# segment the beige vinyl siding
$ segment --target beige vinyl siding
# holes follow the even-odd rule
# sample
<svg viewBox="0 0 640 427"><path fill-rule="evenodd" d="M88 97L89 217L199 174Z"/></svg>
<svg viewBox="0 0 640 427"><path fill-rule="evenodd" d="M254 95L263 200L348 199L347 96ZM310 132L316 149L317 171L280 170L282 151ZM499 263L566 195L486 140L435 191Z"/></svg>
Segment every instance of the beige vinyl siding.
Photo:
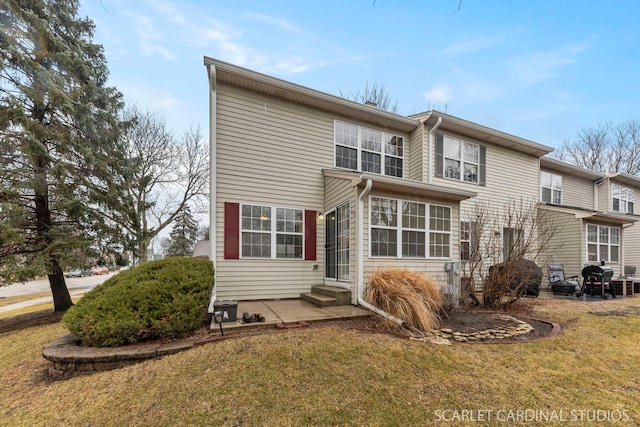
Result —
<svg viewBox="0 0 640 427"><path fill-rule="evenodd" d="M408 173L405 173L405 177L412 180L422 181L424 176L426 176L423 171L425 160L427 157L427 150L424 126L420 126L410 135L409 142L409 156L404 155L409 159L410 168L408 169Z"/></svg>
<svg viewBox="0 0 640 427"><path fill-rule="evenodd" d="M597 186L596 185L597 191L597 210L605 213L609 213L611 211L612 207L611 193L610 190L611 183L608 178L605 182Z"/></svg>
<svg viewBox="0 0 640 427"><path fill-rule="evenodd" d="M577 207L592 210L594 209L594 183L592 181L577 177L568 175L562 175L562 204L566 206ZM558 174L557 172L550 171L548 172Z"/></svg>
<svg viewBox="0 0 640 427"><path fill-rule="evenodd" d="M256 259L224 260L224 202L251 203L274 206L324 211L324 179L321 169L333 167L333 117L322 113L261 96L221 84L218 91L217 120L217 227L216 240L218 257L217 262L217 299L251 299L299 297L300 293L309 291L313 284L323 284L324 240L323 222L317 222L317 261Z"/></svg>
<svg viewBox="0 0 640 427"><path fill-rule="evenodd" d="M353 204L355 203L356 191L351 180L349 180L333 177L325 177L325 201L324 210L328 211L337 207L343 204L347 201L349 201Z"/></svg>
<svg viewBox="0 0 640 427"><path fill-rule="evenodd" d="M623 233L624 257L623 261L625 266L632 266L636 267L636 272L634 277L640 277L640 223L636 223L633 225L623 229ZM621 272L624 272L623 268Z"/></svg>
<svg viewBox="0 0 640 427"><path fill-rule="evenodd" d="M563 265L566 277L576 275L580 277L581 272L585 258L584 227L582 220L576 219L574 214L561 212L545 211L548 219L553 222L555 231L552 238L543 252L537 262L544 272L544 279L543 284L548 283L548 278L547 265L551 263Z"/></svg>
<svg viewBox="0 0 640 427"><path fill-rule="evenodd" d="M477 207L482 206L498 217L502 216L509 206L522 206L526 209L530 209L539 201L539 179L538 158L501 147L484 144L486 148L486 186L464 183L442 178L434 178L434 183L477 191L477 197L461 202L461 220L473 221L477 215ZM499 232L503 230L493 230Z"/></svg>
<svg viewBox="0 0 640 427"><path fill-rule="evenodd" d="M356 304L357 298L357 268L356 264L357 254L357 243L356 238L357 228L357 191L351 180L332 177L325 177L325 213L349 202L350 210L350 227L351 227L349 239L350 249L349 256L350 260L349 275L349 282L338 282L342 286L348 286L352 293L352 303ZM323 239L325 234L323 221L322 228ZM324 243L323 245L323 260L324 258Z"/></svg>
<svg viewBox="0 0 640 427"><path fill-rule="evenodd" d="M515 199L535 203L539 200L539 161L537 157L529 155L478 140L445 132L444 134L486 147L486 186L433 176L432 178L434 184L477 192L477 197L462 202L461 207L463 221L465 217L465 212L471 210L477 201L490 201L493 205L502 207L510 200ZM431 156L435 162L435 149Z"/></svg>
<svg viewBox="0 0 640 427"><path fill-rule="evenodd" d="M325 212L325 180L321 169L334 168L334 121L339 120L403 136L407 145L408 134L378 127L242 89L220 82L217 93L217 156L216 173L217 179L216 270L218 299L255 299L296 298L303 292L308 292L314 284L324 284L324 221L317 220L316 260L246 259L224 260L224 202L246 203ZM410 164L406 153L403 162L406 171ZM357 207L351 205L352 217Z"/></svg>
<svg viewBox="0 0 640 427"><path fill-rule="evenodd" d="M459 262L459 227L460 219L458 207L456 203L440 201L431 199L423 199L412 197L409 195L400 195L392 193L374 191L367 197L365 202L364 217L363 250L364 248L364 282L367 283L371 274L379 268L392 267L407 268L416 271L425 272L437 281L443 292L449 290L447 285L448 275L444 270L444 264L447 262ZM369 257L370 248L369 244L370 238L370 223L369 202L372 197L377 197L404 200L450 207L451 209L451 257L447 259L403 258L379 257ZM425 243L428 245L428 235Z"/></svg>

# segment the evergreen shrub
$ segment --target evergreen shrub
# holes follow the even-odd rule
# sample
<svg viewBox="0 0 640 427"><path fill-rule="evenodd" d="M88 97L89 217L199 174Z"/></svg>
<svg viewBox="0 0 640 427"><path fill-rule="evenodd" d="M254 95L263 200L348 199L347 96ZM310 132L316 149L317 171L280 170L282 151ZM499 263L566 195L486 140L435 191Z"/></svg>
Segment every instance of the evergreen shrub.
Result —
<svg viewBox="0 0 640 427"><path fill-rule="evenodd" d="M100 347L120 346L149 340L183 338L204 325L208 303L213 283L213 265L209 260L183 257L173 257L147 263L129 270L123 271L109 279L86 294L62 317L65 325L85 346Z"/></svg>

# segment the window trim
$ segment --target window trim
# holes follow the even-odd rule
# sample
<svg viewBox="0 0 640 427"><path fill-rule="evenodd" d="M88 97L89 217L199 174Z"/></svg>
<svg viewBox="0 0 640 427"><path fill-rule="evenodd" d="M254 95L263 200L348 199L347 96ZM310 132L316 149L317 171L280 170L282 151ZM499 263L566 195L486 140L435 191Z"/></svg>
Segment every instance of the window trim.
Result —
<svg viewBox="0 0 640 427"><path fill-rule="evenodd" d="M343 169L380 174L380 175L403 178L405 174L405 164L406 138L400 135L379 130L335 119L334 122L334 130L333 134L334 144L334 167ZM336 136L338 124L352 126L356 128L356 145L352 146L338 143ZM356 169L337 165L337 151L339 147L356 150ZM363 169L365 153L380 156L380 172L367 170ZM365 131L379 134L380 151L376 151L364 146L364 137ZM395 160L400 162L400 176L386 173L394 166L388 163ZM399 138L403 144L399 148L392 143ZM401 155L393 154L396 150L401 151Z"/></svg>
<svg viewBox="0 0 640 427"><path fill-rule="evenodd" d="M540 171L540 202L558 205L562 205L563 195L563 176L561 175L546 171ZM548 189L550 192L550 201L545 201L543 197L543 190ZM543 173L549 176L550 187L544 186ZM560 185L559 190L553 188L554 178L558 178ZM559 202L555 204L555 199L554 195L555 191L559 193Z"/></svg>
<svg viewBox="0 0 640 427"><path fill-rule="evenodd" d="M612 195L611 199L612 205L612 211L617 212L629 214L633 214L634 206L634 191L632 188L615 183L611 183L611 191ZM618 201L618 209L615 209L615 202L616 198ZM624 205L624 210L620 209ZM624 194L627 197L623 197Z"/></svg>
<svg viewBox="0 0 640 427"><path fill-rule="evenodd" d="M239 214L239 259L272 260L279 260L294 261L305 260L306 233L307 227L307 216L304 209L291 207L278 206L265 204L255 203L240 203ZM258 231L243 228L242 220L243 218L242 211L245 206L259 206L263 208L269 208L271 215L269 219L270 223L270 231L264 231L260 230ZM248 256L243 254L243 248L242 237L245 232L248 233L270 234L270 256L266 257ZM277 215L278 209L282 209L298 211L301 213L301 231L297 232L279 232L277 229ZM299 257L278 257L277 248L277 239L279 235L292 235L301 237L301 252Z"/></svg>
<svg viewBox="0 0 640 427"><path fill-rule="evenodd" d="M427 259L434 260L447 260L452 259L453 247L453 206L433 203L421 202L398 198L393 198L381 196L369 196L369 207L368 224L369 228L368 241L368 258L377 258L411 259L420 260ZM372 250L372 229L384 229L395 230L396 234L396 255L373 255ZM396 226L380 225L373 225L372 217L373 211L373 199L384 199L396 202ZM425 238L425 256L403 256L403 231L420 232L424 232ZM423 205L425 209L425 214L424 219L425 223L424 230L410 227L405 227L403 223L403 211L402 207L405 202ZM430 223L431 219L431 207L448 208L448 216L449 230L443 230L431 229ZM445 235L448 239L448 256L444 257L439 257L431 256L431 235Z"/></svg>
<svg viewBox="0 0 640 427"><path fill-rule="evenodd" d="M435 135L435 163L433 164L434 170L433 175L437 177L461 183L473 185L486 186L486 162L487 150L485 145L436 132ZM461 164L461 170L460 179L451 178L445 177L445 157L444 153L445 143L445 137L451 139L457 140L462 142L476 145L478 148L478 164L477 182L468 181L464 181L463 164Z"/></svg>
<svg viewBox="0 0 640 427"><path fill-rule="evenodd" d="M586 262L599 262L604 261L609 263L620 264L622 245L622 231L621 227L609 226L591 223L587 223L585 232L586 232L585 240L586 248ZM590 255L589 250L590 245L596 245L596 255L597 259L594 260L589 258ZM589 227L595 227L596 233L596 241L591 241L589 238ZM607 229L607 242L601 242L601 229L605 228ZM617 260L611 260L611 247L617 247ZM607 259L603 260L601 256L601 248L607 247ZM612 230L617 230L617 244L612 243Z"/></svg>

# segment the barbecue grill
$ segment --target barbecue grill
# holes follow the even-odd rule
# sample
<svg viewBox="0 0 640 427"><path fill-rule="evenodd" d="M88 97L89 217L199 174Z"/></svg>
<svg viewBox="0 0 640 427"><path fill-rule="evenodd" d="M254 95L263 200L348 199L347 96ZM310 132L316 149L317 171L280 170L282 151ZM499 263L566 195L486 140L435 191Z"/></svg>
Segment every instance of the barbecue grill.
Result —
<svg viewBox="0 0 640 427"><path fill-rule="evenodd" d="M607 298L607 294L611 294L613 298L616 298L614 287L612 286L611 282L614 272L612 268L604 264L602 265L590 265L585 267L582 271L583 283L580 291L575 295L579 297L584 294L588 294L591 296L598 295L605 299Z"/></svg>

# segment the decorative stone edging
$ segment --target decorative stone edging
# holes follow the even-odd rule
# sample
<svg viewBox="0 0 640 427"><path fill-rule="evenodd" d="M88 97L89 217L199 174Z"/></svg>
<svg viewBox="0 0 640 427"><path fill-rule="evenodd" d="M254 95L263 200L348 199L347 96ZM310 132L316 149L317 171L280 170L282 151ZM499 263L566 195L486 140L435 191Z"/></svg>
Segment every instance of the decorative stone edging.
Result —
<svg viewBox="0 0 640 427"><path fill-rule="evenodd" d="M496 327L467 333L455 331L448 328L443 328L424 335L424 338L417 338L411 337L412 340L423 341L444 345L451 345L452 340L461 343L483 342L492 341L490 342L502 341L511 343L515 341L507 341L507 339L513 338L530 333L535 328L528 323L508 315L498 314L499 319L516 323L516 326L500 327ZM556 336L561 329L560 324L538 320L537 321L552 324L552 329L549 334L545 338ZM515 342L532 342L536 340L523 340Z"/></svg>
<svg viewBox="0 0 640 427"><path fill-rule="evenodd" d="M110 370L121 368L145 360L175 353L189 349L200 343L191 339L178 340L165 343L149 343L137 344L119 347L84 347L79 344L77 339L72 333L55 340L45 347L42 354L45 359L49 361L49 367L48 372L51 379L56 380L71 378L78 375Z"/></svg>

